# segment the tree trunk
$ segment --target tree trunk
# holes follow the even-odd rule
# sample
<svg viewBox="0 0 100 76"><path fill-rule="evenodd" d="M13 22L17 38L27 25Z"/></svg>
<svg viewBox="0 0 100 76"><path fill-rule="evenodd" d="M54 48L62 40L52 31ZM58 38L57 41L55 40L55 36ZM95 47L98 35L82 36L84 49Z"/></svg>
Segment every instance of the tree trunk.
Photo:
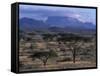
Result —
<svg viewBox="0 0 100 76"><path fill-rule="evenodd" d="M46 62L45 61L43 65L46 66Z"/></svg>
<svg viewBox="0 0 100 76"><path fill-rule="evenodd" d="M47 60L43 60L43 64L45 67L48 59L48 58L45 59Z"/></svg>
<svg viewBox="0 0 100 76"><path fill-rule="evenodd" d="M73 63L75 63L76 53L75 49L74 51L73 49Z"/></svg>

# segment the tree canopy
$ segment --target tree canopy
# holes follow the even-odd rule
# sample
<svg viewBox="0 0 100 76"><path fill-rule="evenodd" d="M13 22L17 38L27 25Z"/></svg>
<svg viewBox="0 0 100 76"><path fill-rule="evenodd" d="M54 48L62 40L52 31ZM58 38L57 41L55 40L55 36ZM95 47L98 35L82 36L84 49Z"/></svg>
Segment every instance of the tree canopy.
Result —
<svg viewBox="0 0 100 76"><path fill-rule="evenodd" d="M58 56L56 52L52 50L48 51L41 51L37 52L39 51L33 53L32 56L31 54L32 59L36 58L42 61L44 65L45 66L47 62L48 59L50 58L57 57Z"/></svg>

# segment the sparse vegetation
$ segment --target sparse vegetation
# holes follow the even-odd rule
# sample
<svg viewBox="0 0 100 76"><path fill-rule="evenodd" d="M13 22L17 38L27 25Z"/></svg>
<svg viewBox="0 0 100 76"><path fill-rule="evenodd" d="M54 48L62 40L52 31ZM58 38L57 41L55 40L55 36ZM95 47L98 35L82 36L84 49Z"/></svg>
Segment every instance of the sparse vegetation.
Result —
<svg viewBox="0 0 100 76"><path fill-rule="evenodd" d="M83 36L76 34L78 35L71 33L55 33L57 34L49 33L48 33L43 34L45 33L38 34L41 32L38 33L34 32L27 33L19 32L21 33L20 40L20 48L22 48L19 53L20 53L20 57L22 57L23 59L20 58L20 60L21 64L20 64L22 69L24 68L25 70L25 66L27 69L28 67L26 66L32 67L29 69L42 69L40 68L45 69L41 66L42 62L44 67L45 65L45 68L51 68L52 65L52 69L54 67L59 68L57 67L63 68L67 68L67 64L68 65L70 65L69 67L75 68L75 66L83 67L85 67L81 65L84 65L88 67L89 66L95 66L96 57L95 52L96 54L95 38L94 36L86 37L87 36ZM23 65L27 62L27 66L26 65ZM25 57L25 60L27 61L24 61L24 57ZM84 63L89 63L89 65L87 64ZM77 64L77 62L79 63L81 64ZM28 63L29 63L31 64L28 65ZM22 64L23 62L24 64ZM66 66L64 66L65 64ZM36 67L33 67L34 66Z"/></svg>

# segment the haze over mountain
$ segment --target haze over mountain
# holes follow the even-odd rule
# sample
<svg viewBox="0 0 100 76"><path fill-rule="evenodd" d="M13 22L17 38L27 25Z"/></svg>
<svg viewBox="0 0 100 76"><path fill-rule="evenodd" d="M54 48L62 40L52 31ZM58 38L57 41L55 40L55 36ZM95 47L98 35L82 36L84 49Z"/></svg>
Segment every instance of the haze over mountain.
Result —
<svg viewBox="0 0 100 76"><path fill-rule="evenodd" d="M49 25L45 23L42 21L29 18L24 17L23 19L22 17L19 21L20 29L27 30L31 30L29 31L39 29L41 30L42 29L47 29Z"/></svg>
<svg viewBox="0 0 100 76"><path fill-rule="evenodd" d="M95 32L96 26L93 24L89 22L82 22L77 19L70 17L56 16L50 16L50 18L49 16L45 22L41 20L31 19L33 18L21 18L19 22L20 24L20 29L33 31L38 30L47 30L45 31L49 30L47 31L58 32L78 32L76 33L81 32L85 32L85 33L89 32L87 33L93 32L91 33Z"/></svg>
<svg viewBox="0 0 100 76"><path fill-rule="evenodd" d="M82 22L77 19L70 17L54 16L50 16L52 17L48 17L48 20L47 18L46 23L48 23L50 25L59 27L70 28L68 27L72 28L76 28L79 29L77 28L82 29L95 29L95 25L91 23L87 22L86 23Z"/></svg>

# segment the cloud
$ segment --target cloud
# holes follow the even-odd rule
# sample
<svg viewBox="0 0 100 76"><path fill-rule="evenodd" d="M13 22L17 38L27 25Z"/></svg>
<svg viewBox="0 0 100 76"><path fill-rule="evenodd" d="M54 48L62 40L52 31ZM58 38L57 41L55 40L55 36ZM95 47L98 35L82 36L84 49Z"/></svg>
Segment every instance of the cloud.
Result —
<svg viewBox="0 0 100 76"><path fill-rule="evenodd" d="M91 22L95 24L96 22L96 10L94 9L85 8L81 8L67 7L58 7L54 6L56 7L50 6L44 6L30 5L20 5L20 11L19 15L20 13L20 18L23 17L28 17L42 20L46 20L48 16L67 16L71 17L76 18L81 21L86 22Z"/></svg>

